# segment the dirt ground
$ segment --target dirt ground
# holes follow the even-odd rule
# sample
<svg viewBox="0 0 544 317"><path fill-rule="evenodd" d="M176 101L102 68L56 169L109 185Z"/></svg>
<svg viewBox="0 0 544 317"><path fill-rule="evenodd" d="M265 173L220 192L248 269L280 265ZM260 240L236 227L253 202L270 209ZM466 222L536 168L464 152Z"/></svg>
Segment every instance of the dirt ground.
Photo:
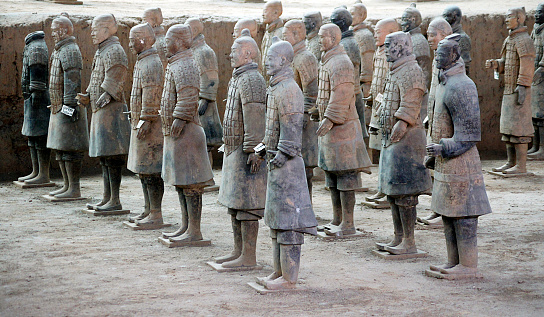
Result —
<svg viewBox="0 0 544 317"><path fill-rule="evenodd" d="M48 202L40 196L49 189L22 190L9 183L0 183L1 206L0 239L0 316L171 316L185 313L198 316L310 315L383 316L541 316L544 309L544 243L543 196L544 162L531 162L527 165L537 176L517 179L504 179L484 174L493 213L480 218L479 234L480 268L485 278L480 280L448 281L426 277L423 272L431 264L440 264L447 258L442 230L417 229L416 238L419 248L430 253L427 258L394 262L378 258L371 254L374 243L388 240L393 230L389 211L369 209L359 204L368 193L357 193L356 224L366 234L360 239L328 242L307 236L303 251L300 272L300 291L292 293L259 295L245 284L271 272L271 250L267 227L261 222L258 243L258 261L265 265L264 270L255 272L217 273L204 263L231 250L232 240L230 221L225 208L217 203L217 192L205 193L202 224L203 236L213 241L209 247L169 249L156 241L161 231L133 231L123 227L122 222L127 216L91 217L80 212L86 201L59 203ZM143 201L139 180L133 175L124 177L121 192L123 205L134 213L142 211ZM331 203L323 181L316 181L314 195L314 210L321 224L331 218ZM164 218L178 228L180 220L179 203L174 189L168 185L164 199ZM82 192L90 200L100 198L102 189L100 176L89 176L82 179ZM430 196L422 196L418 208L420 214L426 215L430 206ZM370 188L370 193L375 193L377 174L362 177ZM484 169L499 165L501 161L483 161ZM220 183L220 170L215 170L215 181Z"/></svg>

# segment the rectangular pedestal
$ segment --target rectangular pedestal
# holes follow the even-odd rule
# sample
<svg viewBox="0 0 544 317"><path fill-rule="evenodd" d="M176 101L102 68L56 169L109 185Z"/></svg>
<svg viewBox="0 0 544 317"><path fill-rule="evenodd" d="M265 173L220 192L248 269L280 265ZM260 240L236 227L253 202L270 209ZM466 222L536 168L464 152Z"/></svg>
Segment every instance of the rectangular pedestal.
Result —
<svg viewBox="0 0 544 317"><path fill-rule="evenodd" d="M471 274L444 274L440 272L427 269L429 270L425 270L425 275L427 276L436 278L441 279L453 280L466 279L470 279L483 278L483 275L479 273Z"/></svg>
<svg viewBox="0 0 544 317"><path fill-rule="evenodd" d="M386 201L382 203L383 202L378 203L369 201L364 200L366 201L362 201L361 204L367 207L369 207L375 209L389 209L390 207L390 206L389 202Z"/></svg>
<svg viewBox="0 0 544 317"><path fill-rule="evenodd" d="M364 234L362 232L358 231L355 232L357 233L350 235L328 235L324 232L320 231L318 232L317 233L317 237L325 241L330 241L342 239L347 239L360 238L364 237Z"/></svg>
<svg viewBox="0 0 544 317"><path fill-rule="evenodd" d="M74 5L82 5L83 3L82 1L72 0L51 0L51 2L59 4Z"/></svg>
<svg viewBox="0 0 544 317"><path fill-rule="evenodd" d="M122 210L104 211L100 211L88 209L83 209L83 212L89 215L94 216L105 216L122 215L129 214L130 212L130 210Z"/></svg>
<svg viewBox="0 0 544 317"><path fill-rule="evenodd" d="M128 221L123 221L123 225L133 230L152 230L159 229L172 226L168 223L156 224L145 224L145 225L133 223Z"/></svg>
<svg viewBox="0 0 544 317"><path fill-rule="evenodd" d="M368 192L369 190L369 188L367 187L364 187L356 189L353 191L358 192Z"/></svg>
<svg viewBox="0 0 544 317"><path fill-rule="evenodd" d="M29 184L24 182L18 181L13 181L13 183L23 189L33 188L50 187L54 187L56 184L53 182L46 183L40 184Z"/></svg>
<svg viewBox="0 0 544 317"><path fill-rule="evenodd" d="M75 201L88 199L86 197L68 198L59 198L46 194L48 195L42 195L42 197L52 202L60 202Z"/></svg>
<svg viewBox="0 0 544 317"><path fill-rule="evenodd" d="M402 260L416 258L420 258L425 257L428 255L426 251L417 250L417 253L405 254L395 255L390 253L386 251L376 250L372 250L372 253L383 259L390 260Z"/></svg>
<svg viewBox="0 0 544 317"><path fill-rule="evenodd" d="M206 263L215 270L220 273L227 272L251 271L254 270L262 270L263 266L259 264L258 264L254 266L249 266L230 268L223 268L221 264L211 261Z"/></svg>
<svg viewBox="0 0 544 317"><path fill-rule="evenodd" d="M420 223L422 222L418 222L416 223L417 229L429 230L434 229L443 229L443 227L444 227L442 222L430 224Z"/></svg>
<svg viewBox="0 0 544 317"><path fill-rule="evenodd" d="M181 247L198 247L207 246L211 245L211 240L204 240L185 242L173 242L166 238L160 237L159 236L158 240L160 243L170 248Z"/></svg>
<svg viewBox="0 0 544 317"><path fill-rule="evenodd" d="M262 295L265 295L269 293L276 293L295 292L304 290L304 288L297 286L296 288L292 289L271 290L270 290L261 285L256 283L257 282L248 282L247 285Z"/></svg>
<svg viewBox="0 0 544 317"><path fill-rule="evenodd" d="M534 176L534 173L529 173L531 172L526 173L512 174L505 174L501 172L488 171L488 173L492 175L497 176L504 178L510 178L523 177Z"/></svg>
<svg viewBox="0 0 544 317"><path fill-rule="evenodd" d="M210 192L219 191L220 186L218 185L212 185L214 186L209 186L204 188L204 192Z"/></svg>

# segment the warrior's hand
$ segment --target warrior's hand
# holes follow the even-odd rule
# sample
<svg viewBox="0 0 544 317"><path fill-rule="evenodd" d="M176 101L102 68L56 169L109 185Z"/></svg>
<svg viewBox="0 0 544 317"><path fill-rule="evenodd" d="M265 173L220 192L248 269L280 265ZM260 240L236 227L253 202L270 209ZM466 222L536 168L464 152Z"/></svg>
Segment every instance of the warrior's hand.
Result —
<svg viewBox="0 0 544 317"><path fill-rule="evenodd" d="M142 120L143 123L141 125L138 130L137 137L137 139L142 140L148 135L151 129L151 122Z"/></svg>
<svg viewBox="0 0 544 317"><path fill-rule="evenodd" d="M378 133L379 129L371 126L369 126L368 133L374 135L378 135Z"/></svg>
<svg viewBox="0 0 544 317"><path fill-rule="evenodd" d="M310 119L313 121L318 122L319 120L319 109L318 111L317 107L312 107L312 108L308 110L308 114L310 115Z"/></svg>
<svg viewBox="0 0 544 317"><path fill-rule="evenodd" d="M325 135L332 129L333 125L334 125L332 121L331 121L327 118L326 118L322 120L318 129L316 132L316 134L320 137L324 136Z"/></svg>
<svg viewBox="0 0 544 317"><path fill-rule="evenodd" d="M524 86L518 85L514 91L518 93L518 98L517 102L520 106L521 105L525 102L526 96L526 87Z"/></svg>
<svg viewBox="0 0 544 317"><path fill-rule="evenodd" d="M278 150L275 156L270 162L272 164L279 168L281 168L285 163L288 159L288 158L283 152L279 151Z"/></svg>
<svg viewBox="0 0 544 317"><path fill-rule="evenodd" d="M111 96L108 92L104 92L99 98L96 103L97 108L99 108L99 109L104 107L111 102Z"/></svg>
<svg viewBox="0 0 544 317"><path fill-rule="evenodd" d="M406 134L408 123L402 120L399 120L394 126L392 130L391 137L391 142L394 143L399 142L404 136Z"/></svg>
<svg viewBox="0 0 544 317"><path fill-rule="evenodd" d="M489 68L493 69L497 69L498 68L498 64L497 60L493 59L489 59L491 60L486 60L485 67L485 68L489 69Z"/></svg>
<svg viewBox="0 0 544 317"><path fill-rule="evenodd" d="M200 99L199 101L198 112L199 116L200 116L204 115L207 109L209 104L209 100L205 99Z"/></svg>
<svg viewBox="0 0 544 317"><path fill-rule="evenodd" d="M174 119L171 129L171 135L176 139L180 136L187 122L185 120L177 119L178 118Z"/></svg>
<svg viewBox="0 0 544 317"><path fill-rule="evenodd" d="M432 143L426 146L426 151L428 156L435 157L442 156L443 145Z"/></svg>
<svg viewBox="0 0 544 317"><path fill-rule="evenodd" d="M259 172L263 158L257 154L255 153L250 153L247 161L247 165L250 165L250 172L253 174L255 174Z"/></svg>
<svg viewBox="0 0 544 317"><path fill-rule="evenodd" d="M86 94L78 93L76 97L77 103L79 105L85 107L89 106L90 102L90 97L88 93Z"/></svg>
<svg viewBox="0 0 544 317"><path fill-rule="evenodd" d="M434 170L435 167L436 157L432 156L426 156L424 160L424 165L426 168Z"/></svg>

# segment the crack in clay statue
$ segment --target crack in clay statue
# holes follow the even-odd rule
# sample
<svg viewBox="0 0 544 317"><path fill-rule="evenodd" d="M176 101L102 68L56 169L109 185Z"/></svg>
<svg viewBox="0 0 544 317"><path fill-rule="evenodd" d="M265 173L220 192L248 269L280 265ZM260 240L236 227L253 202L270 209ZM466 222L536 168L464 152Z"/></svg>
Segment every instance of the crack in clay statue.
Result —
<svg viewBox="0 0 544 317"><path fill-rule="evenodd" d="M312 11L304 14L303 21L305 25L306 29L306 46L309 51L315 56L318 62L321 60L321 50L319 42L319 38L318 34L319 30L322 25L322 17L321 12L317 11Z"/></svg>
<svg viewBox="0 0 544 317"><path fill-rule="evenodd" d="M378 110L382 104L386 82L389 72L389 63L387 62L384 50L384 42L387 35L400 30L399 26L395 19L388 18L381 20L376 24L374 36L375 43L377 48L374 54L373 61L373 72L369 95L367 102L367 106L370 104L372 108L372 113L369 125L369 148L377 151L381 151L382 145L380 126L379 121ZM384 201L386 195L379 191L375 194L365 198L366 201L378 203L388 203Z"/></svg>
<svg viewBox="0 0 544 317"><path fill-rule="evenodd" d="M506 144L507 154L507 162L500 167L491 169L495 172L500 172L504 174L518 174L527 175L526 164L528 143L530 142L534 132L531 116L531 85L533 80L534 70L535 47L528 33L525 25L526 14L524 8L513 8L508 10L505 21L509 34L503 44L500 59L492 59L486 61L485 67L493 69L497 72L504 74L504 90L501 108L500 125L500 131L503 140Z"/></svg>
<svg viewBox="0 0 544 317"><path fill-rule="evenodd" d="M452 29L449 23L441 17L437 17L431 21L428 27L427 33L429 46L435 52L440 41L452 34ZM436 89L438 85L438 73L439 71L436 65L436 58L432 63L432 73L431 84L428 95L427 114L427 118L425 118L424 123L427 129L427 143L431 143L432 125L435 103L435 99ZM431 212L431 214L426 217L417 218L418 221L434 227L442 227L442 220L437 212ZM434 164L434 156L425 163L427 167L432 169L432 164Z"/></svg>
<svg viewBox="0 0 544 317"><path fill-rule="evenodd" d="M294 57L292 65L295 81L302 91L304 98L304 114L302 144L302 155L305 164L306 176L310 197L312 199L312 184L313 170L318 164L317 158L318 156L318 139L316 132L319 124L317 122L310 120L310 116L309 111L316 110L316 101L318 89L318 62L314 55L306 49L306 33L305 24L300 20L291 20L284 25L283 34L284 39L292 45L294 50Z"/></svg>
<svg viewBox="0 0 544 317"><path fill-rule="evenodd" d="M158 54L165 69L167 65L166 47L165 38L165 29L161 24L163 23L163 19L162 12L160 8L149 8L144 11L143 18L144 21L150 24L153 29L155 36L155 42L153 46L157 51Z"/></svg>
<svg viewBox="0 0 544 317"><path fill-rule="evenodd" d="M56 156L63 178L63 187L49 194L57 199L71 199L81 197L80 188L80 179L82 159L89 146L89 140L87 114L87 109L77 104L77 93L81 91L81 81L82 57L79 47L73 34L73 24L68 18L61 16L53 20L51 26L51 34L55 42L55 48L51 56L50 83L49 90L51 102L51 111L47 147L56 151ZM64 106L74 110L70 116L70 111L62 112Z"/></svg>
<svg viewBox="0 0 544 317"><path fill-rule="evenodd" d="M234 237L234 249L232 253L215 259L224 268L256 267L256 244L259 226L259 220L263 217L266 197L266 181L267 171L263 160L256 154L254 149L263 139L265 130L266 100L266 86L264 78L258 71L257 60L258 47L248 29L244 29L232 45L230 57L233 74L229 83L225 114L223 125L223 138L225 146L222 171L222 182L219 192L218 201L227 208L231 218Z"/></svg>
<svg viewBox="0 0 544 317"><path fill-rule="evenodd" d="M155 34L150 24L146 23L135 26L130 30L129 39L129 45L132 52L138 57L134 67L131 97L130 101L131 113L131 135L129 153L127 165L128 169L137 174L141 180L145 203L144 212L137 216L130 218L129 222L135 222L137 226L143 229L155 229L163 227L163 221L161 204L164 192L164 183L161 177L162 166L163 142L162 127L159 115L161 97L163 86L164 74L163 65L155 45Z"/></svg>
<svg viewBox="0 0 544 317"><path fill-rule="evenodd" d="M416 209L419 195L428 192L432 185L429 171L423 165L425 154L425 132L422 126L420 115L421 102L426 88L424 75L417 63L415 56L412 52L412 43L409 33L401 32L395 32L386 36L384 45L387 61L391 63L389 77L385 88L384 101L380 109L379 118L382 135L382 147L379 166L379 191L386 194L391 206L394 229L394 239L388 244L377 243L378 249L386 251L394 255L415 255L419 252L416 247L414 235L414 228L416 220Z"/></svg>
<svg viewBox="0 0 544 317"><path fill-rule="evenodd" d="M454 34L439 42L435 57L435 65L440 70L439 83L436 89L436 100L434 104L431 134L431 143L427 145L427 155L435 158L434 169L434 182L431 208L435 213L442 215L448 258L447 263L442 265L431 265L430 270L444 274L450 278L476 277L478 260L477 239L477 229L478 217L491 212L483 178L479 155L476 145L481 139L480 111L476 86L471 79L466 76L459 43L461 35Z"/></svg>
<svg viewBox="0 0 544 317"><path fill-rule="evenodd" d="M372 80L373 58L376 48L373 32L372 28L365 22L367 15L367 9L363 4L357 3L350 8L350 13L352 16L352 23L351 27L354 33L354 37L359 47L360 54L361 58L360 73L359 79L363 95L366 99L370 94L370 88Z"/></svg>
<svg viewBox="0 0 544 317"><path fill-rule="evenodd" d="M270 85L267 92L266 128L263 143L266 148L258 153L266 156L268 167L268 172L265 214L265 222L270 228L270 234L272 239L274 270L272 274L264 278L258 278L258 283L271 290L295 289L300 265L301 246L304 242L304 233L316 234L317 221L313 212L304 172L304 162L301 155L304 108L304 99L303 94L293 78L294 74L291 66L294 56L293 48L287 41L281 41L275 37L266 57L265 67L270 79Z"/></svg>
<svg viewBox="0 0 544 317"><path fill-rule="evenodd" d="M165 77L161 103L161 115L164 138L162 173L162 177L165 183L175 186L180 202L182 214L182 226L173 233L163 233L163 237L171 241L183 244L203 240L200 228L202 207L202 196L204 187L214 185L213 175L207 153L205 133L201 125L197 111L198 107L200 80L199 72L190 47L193 39L190 27L179 23L169 28L165 38L169 57Z"/></svg>
<svg viewBox="0 0 544 317"><path fill-rule="evenodd" d="M355 104L357 111L359 122L360 120L362 134L364 138L368 138L368 133L366 129L365 116L365 108L363 100L360 82L361 64L361 55L358 44L354 36L354 31L349 29L352 23L352 17L348 10L342 7L339 7L334 10L330 18L331 22L339 27L342 33L340 43L341 44L353 65L354 69L354 84Z"/></svg>
<svg viewBox="0 0 544 317"><path fill-rule="evenodd" d="M213 168L213 162L212 151L218 148L222 143L222 128L217 107L216 99L219 83L218 66L216 54L207 44L203 34L204 26L199 18L190 18L185 23L191 30L193 37L191 48L193 52L193 56L200 73L200 82L199 103L198 112L202 126L205 132L207 145L208 155L210 163Z"/></svg>
<svg viewBox="0 0 544 317"><path fill-rule="evenodd" d="M262 39L261 46L262 60L261 65L265 65L264 64L268 50L272 43L272 38L275 36L282 39L283 20L279 17L282 15L282 10L283 10L281 1L277 0L269 0L265 5L262 15L263 19L263 24L266 24L266 29ZM267 75L265 69L263 75L268 85L269 76Z"/></svg>
<svg viewBox="0 0 544 317"><path fill-rule="evenodd" d="M533 139L533 146L528 152L528 158L531 160L544 160L544 31L544 4L539 4L535 12L535 24L531 36L534 42L536 53L535 62L534 60L535 70L531 89L532 119L535 132Z"/></svg>
<svg viewBox="0 0 544 317"><path fill-rule="evenodd" d="M259 27L257 21L253 19L241 19L236 22L234 27L233 34L233 39L239 38L242 34L242 30L247 29L249 30L250 34L253 39L257 38ZM262 66L262 61L261 52L259 48L257 50L257 58L254 59L254 62L258 64L258 69L261 74L263 73Z"/></svg>
<svg viewBox="0 0 544 317"><path fill-rule="evenodd" d="M31 174L19 178L18 181L33 185L49 184L50 149L46 148L49 121L51 116L48 108L50 101L48 90L48 77L49 73L48 60L49 56L47 46L44 39L45 35L44 31L38 31L28 34L25 38L25 45L23 53L23 65L21 79L21 88L23 93L24 103L24 118L22 130L22 134L28 137L28 143L32 165L32 170Z"/></svg>
<svg viewBox="0 0 544 317"><path fill-rule="evenodd" d="M104 189L102 200L96 204L87 204L88 209L99 211L108 211L123 210L119 197L119 190L122 177L121 173L128 151L130 139L130 123L126 114L128 110L125 103L124 86L128 70L128 61L127 56L120 43L118 37L114 36L117 31L117 23L115 18L111 13L94 17L91 27L91 36L93 40L93 44L98 45L98 49L95 53L90 81L86 94L78 94L79 102L82 106L90 104L92 113L90 132L89 157L98 157L102 166Z"/></svg>
<svg viewBox="0 0 544 317"><path fill-rule="evenodd" d="M328 235L351 235L356 233L353 217L355 201L355 189L361 188L360 171L370 173L368 168L371 164L363 139L361 128L355 105L354 84L354 67L340 42L342 33L336 24L325 24L319 31L320 42L323 53L319 68L319 74L317 106L319 111L318 118L313 113L312 118L321 122L317 131L319 145L318 164L325 172L326 180L326 185L330 190L333 209L333 219L329 224L318 227Z"/></svg>
<svg viewBox="0 0 544 317"><path fill-rule="evenodd" d="M459 45L461 52L461 56L464 62L467 76L470 74L469 72L471 60L471 53L470 55L471 47L471 39L464 31L461 24L462 18L462 14L461 9L457 6L448 6L444 11L442 15L445 20L449 23L452 29L452 34L455 33L459 34L461 37L459 41Z"/></svg>

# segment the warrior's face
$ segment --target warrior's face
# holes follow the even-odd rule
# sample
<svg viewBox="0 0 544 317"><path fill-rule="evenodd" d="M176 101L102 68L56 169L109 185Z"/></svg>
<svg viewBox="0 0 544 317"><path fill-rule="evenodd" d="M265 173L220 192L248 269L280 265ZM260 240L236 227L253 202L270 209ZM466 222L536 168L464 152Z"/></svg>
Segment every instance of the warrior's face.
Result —
<svg viewBox="0 0 544 317"><path fill-rule="evenodd" d="M307 35L308 34L312 32L316 28L317 24L317 23L314 18L310 17L303 17L303 22L305 25Z"/></svg>
<svg viewBox="0 0 544 317"><path fill-rule="evenodd" d="M507 13L505 21L507 29L510 30L514 30L518 28L519 26L519 21L516 12L509 10Z"/></svg>
<svg viewBox="0 0 544 317"><path fill-rule="evenodd" d="M266 4L262 14L264 24L269 24L279 18L278 12L276 8L274 6Z"/></svg>
<svg viewBox="0 0 544 317"><path fill-rule="evenodd" d="M235 42L232 46L231 48L231 52L229 56L230 58L231 65L233 68L237 68L242 66L250 62L251 60L249 54L250 56L250 54L249 50L245 50L243 46L238 43Z"/></svg>
<svg viewBox="0 0 544 317"><path fill-rule="evenodd" d="M169 57L173 56L178 52L179 48L178 41L179 41L172 33L168 32L165 37L165 41L167 52L167 56Z"/></svg>
<svg viewBox="0 0 544 317"><path fill-rule="evenodd" d="M544 4L539 4L536 9L535 14L535 23L541 24L544 23Z"/></svg>
<svg viewBox="0 0 544 317"><path fill-rule="evenodd" d="M54 21L51 26L51 35L55 42L56 43L66 38L67 36L67 29L60 24Z"/></svg>
<svg viewBox="0 0 544 317"><path fill-rule="evenodd" d="M399 44L398 41L391 37L387 36L385 39L384 44L384 52L386 57L386 61L389 62L394 62L403 56L403 52L402 45Z"/></svg>
<svg viewBox="0 0 544 317"><path fill-rule="evenodd" d="M91 34L92 40L95 45L99 44L106 40L111 36L110 31L106 23L93 21L91 27Z"/></svg>
<svg viewBox="0 0 544 317"><path fill-rule="evenodd" d="M284 27L283 30L283 40L284 40L288 42L292 45L294 45L298 43L298 40L295 34L292 29Z"/></svg>
<svg viewBox="0 0 544 317"><path fill-rule="evenodd" d="M416 19L415 15L410 13L411 12L404 12L401 19L401 25L402 31L407 32L417 27L416 23Z"/></svg>
<svg viewBox="0 0 544 317"><path fill-rule="evenodd" d="M456 15L455 11L451 10L445 10L442 15L445 20L451 25L453 25L456 21Z"/></svg>
<svg viewBox="0 0 544 317"><path fill-rule="evenodd" d="M145 43L144 41L138 33L135 33L131 31L129 35L129 47L134 54L138 54L142 52L143 51L145 47Z"/></svg>
<svg viewBox="0 0 544 317"><path fill-rule="evenodd" d="M433 26L429 26L427 32L427 36L429 45L432 50L436 50L439 42L443 39L440 32L434 27Z"/></svg>
<svg viewBox="0 0 544 317"><path fill-rule="evenodd" d="M327 51L331 49L334 46L335 40L331 34L331 33L325 30L321 29L320 30L318 34L319 36L319 42L321 50L322 51Z"/></svg>
<svg viewBox="0 0 544 317"><path fill-rule="evenodd" d="M375 40L376 46L380 47L380 46L384 45L385 37L390 33L387 33L383 27L377 26L376 26L374 34L374 38Z"/></svg>
<svg viewBox="0 0 544 317"><path fill-rule="evenodd" d="M285 59L284 57L274 50L269 50L265 61L265 66L267 73L267 75L272 76L273 76L283 69L285 67L284 63Z"/></svg>
<svg viewBox="0 0 544 317"><path fill-rule="evenodd" d="M450 68L450 66L454 64L458 57L456 53L455 55L454 49L450 46L444 45L439 45L436 51L435 56L436 65L438 69L446 69Z"/></svg>

